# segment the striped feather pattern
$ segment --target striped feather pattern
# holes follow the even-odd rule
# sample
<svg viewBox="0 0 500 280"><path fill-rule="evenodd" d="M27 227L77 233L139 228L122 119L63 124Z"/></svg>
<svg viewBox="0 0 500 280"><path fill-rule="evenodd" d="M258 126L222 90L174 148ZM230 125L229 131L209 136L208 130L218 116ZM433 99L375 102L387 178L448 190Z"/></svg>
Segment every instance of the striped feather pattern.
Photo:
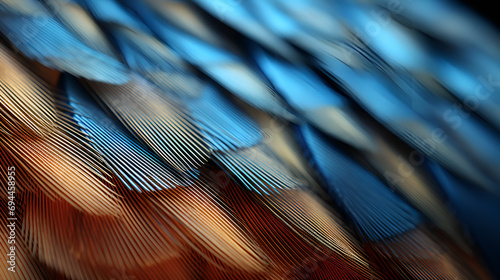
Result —
<svg viewBox="0 0 500 280"><path fill-rule="evenodd" d="M0 234L8 238L0 245L1 279L109 280L192 279L438 279L485 280L498 278L500 220L499 175L500 142L498 82L500 32L461 6L448 0L424 0L411 4L373 0L215 1L195 0L0 0L0 189L0 217L4 222Z"/></svg>

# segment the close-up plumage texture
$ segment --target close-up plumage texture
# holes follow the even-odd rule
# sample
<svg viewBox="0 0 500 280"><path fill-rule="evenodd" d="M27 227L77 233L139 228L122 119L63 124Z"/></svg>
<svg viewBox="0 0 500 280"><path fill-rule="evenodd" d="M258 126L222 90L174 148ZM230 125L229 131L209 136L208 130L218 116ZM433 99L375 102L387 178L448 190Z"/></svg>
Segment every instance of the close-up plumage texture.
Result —
<svg viewBox="0 0 500 280"><path fill-rule="evenodd" d="M440 279L445 280L500 279L500 31L493 21L464 3L444 0L57 0L0 0L0 161L1 279L138 279Z"/></svg>

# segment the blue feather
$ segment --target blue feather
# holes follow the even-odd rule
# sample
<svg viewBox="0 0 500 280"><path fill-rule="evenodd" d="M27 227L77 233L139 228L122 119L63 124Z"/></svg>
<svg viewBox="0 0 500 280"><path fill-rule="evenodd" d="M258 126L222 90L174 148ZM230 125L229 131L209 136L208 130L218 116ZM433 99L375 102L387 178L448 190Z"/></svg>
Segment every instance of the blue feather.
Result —
<svg viewBox="0 0 500 280"><path fill-rule="evenodd" d="M256 145L263 139L259 128L255 122L231 101L212 86L206 86L202 92L200 97L187 99L185 101L193 116L197 121L205 136L206 141L208 142L212 149L221 151L247 148Z"/></svg>
<svg viewBox="0 0 500 280"><path fill-rule="evenodd" d="M299 128L297 134L308 154L313 166L317 169L326 185L326 190L338 203L351 219L362 234L371 241L379 241L402 234L418 226L423 220L422 215L392 192L374 175L352 159L310 126L304 125Z"/></svg>
<svg viewBox="0 0 500 280"><path fill-rule="evenodd" d="M124 183L130 189L141 191L151 191L165 189L183 185L189 185L189 180L184 176L180 175L157 157L154 153L142 145L121 126L118 121L110 118L79 84L77 80L66 75L62 80L61 85L68 99L68 103L73 111L74 118L88 136L93 147L101 154L108 166ZM192 173L191 176L196 176L196 173Z"/></svg>
<svg viewBox="0 0 500 280"><path fill-rule="evenodd" d="M239 57L234 53L221 47L226 43L221 41L221 46L217 46L204 41L174 27L163 21L144 5L129 0L128 4L140 15L142 20L154 31L156 35L170 46L186 60L200 69L222 86L249 104L255 107L272 113L289 120L295 120L295 116L289 107L263 79L252 68L247 65L246 61Z"/></svg>
<svg viewBox="0 0 500 280"><path fill-rule="evenodd" d="M48 67L68 72L76 76L83 77L92 80L116 84L121 84L128 81L128 71L123 64L111 57L94 50L84 44L58 22L49 16L33 17L10 14L0 16L0 29L18 49L31 59L37 60L41 63ZM22 33L18 30L22 26Z"/></svg>
<svg viewBox="0 0 500 280"><path fill-rule="evenodd" d="M379 121L403 140L429 157L460 174L480 186L494 192L500 191L495 181L499 178L500 174L494 171L494 166L499 166L500 150L495 148L500 142L499 136L490 128L473 116L465 116L463 110L453 111L452 105L415 87L408 86L405 92L390 80L377 72L371 72L354 70L336 59L328 61L327 71L340 80L350 95L363 107ZM479 137L469 137L465 135L475 135ZM482 155L479 159L477 155Z"/></svg>
<svg viewBox="0 0 500 280"><path fill-rule="evenodd" d="M374 144L370 140L368 135L363 127L363 120L359 119L353 112L350 102L329 87L312 71L307 68L303 65L295 65L272 57L261 50L257 49L254 51L257 62L274 86L287 102L309 122L329 135L347 143L361 150L368 150L375 149ZM336 122L336 126L331 124Z"/></svg>

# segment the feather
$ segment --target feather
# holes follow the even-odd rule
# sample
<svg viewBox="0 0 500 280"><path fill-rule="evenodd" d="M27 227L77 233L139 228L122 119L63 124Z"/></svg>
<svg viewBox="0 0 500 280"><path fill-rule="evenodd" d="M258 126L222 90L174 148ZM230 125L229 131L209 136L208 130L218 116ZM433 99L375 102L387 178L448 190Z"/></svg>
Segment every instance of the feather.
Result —
<svg viewBox="0 0 500 280"><path fill-rule="evenodd" d="M268 265L267 257L249 236L235 222L231 214L225 211L226 206L214 196L213 192L203 187L199 188L187 187L173 189L159 193L155 193L150 195L151 202L157 209L159 215L165 215L163 221L176 224L181 232L178 232L190 246L200 254L209 262L211 254L218 260L229 266L239 270L258 273L263 271Z"/></svg>
<svg viewBox="0 0 500 280"><path fill-rule="evenodd" d="M270 257L271 261L278 267L276 273L286 278L300 273L304 263L311 262L331 261L335 263L339 272L354 277L366 278L377 275L367 267L364 257L358 250L357 241L346 232L340 233L334 229L336 222L332 222L333 229L328 236L339 246L329 246L330 242L324 243L305 238L304 232L302 232L301 219L307 214L295 212L299 216L287 215L287 211L294 211L290 208L295 207L295 200L289 200L290 207L280 208L284 205L270 203L275 200L279 201L279 195L263 196L254 196L241 189L232 181L225 183L222 190L240 218L248 226L256 240ZM313 202L311 207L304 205L308 210L309 218L323 216L327 220L316 219L309 221L302 221L311 223L332 221L331 214L323 211L314 206L319 206L310 194L294 190L286 193L285 197L305 198L309 202ZM349 235L348 240L339 237L345 234ZM266 196L269 203L265 202ZM313 235L317 237L317 233Z"/></svg>
<svg viewBox="0 0 500 280"><path fill-rule="evenodd" d="M183 177L166 164L149 149L136 140L118 123L106 114L75 79L70 77L64 77L61 83L61 86L67 95L66 110L70 113L81 128L83 133L87 135L89 141L95 149L101 155L108 167L129 189L133 189L139 191L150 191L174 187L180 185L189 184L189 178Z"/></svg>
<svg viewBox="0 0 500 280"><path fill-rule="evenodd" d="M5 139L0 145L3 154L7 153L26 173L25 176L30 176L36 184L32 186L39 188L52 199L62 198L79 210L97 215L109 215L114 216L119 215L121 211L116 199L116 193L106 186L104 175L108 172L97 153L90 147L81 133L74 129L74 124L60 112L53 132L43 138L31 138L19 136L15 136Z"/></svg>
<svg viewBox="0 0 500 280"><path fill-rule="evenodd" d="M5 227L0 233L10 237L8 245L0 249L9 268L0 273L1 279L358 279L498 279L498 233L500 144L496 74L499 70L498 31L459 4L443 0L425 0L413 4L376 0L211 1L199 0L0 0L0 189L0 217L17 227Z"/></svg>
<svg viewBox="0 0 500 280"><path fill-rule="evenodd" d="M265 205L274 213L287 223L289 223L307 234L297 233L306 240L311 237L340 256L340 258L346 259L356 272L358 269L360 274L369 270L367 261L363 255L362 251L351 233L344 230L345 226L335 214L321 203L319 198L308 192L297 190L288 190L276 195L268 195L255 197Z"/></svg>
<svg viewBox="0 0 500 280"><path fill-rule="evenodd" d="M196 0L195 2L221 21L231 26L252 39L278 54L293 60L297 58L298 55L293 48L266 28L244 7L244 3L238 3L231 1L222 0L215 3L204 0Z"/></svg>
<svg viewBox="0 0 500 280"><path fill-rule="evenodd" d="M393 67L404 69L407 71L412 71L426 68L429 62L426 46L421 36L410 28L403 25L393 20L387 20L380 15L383 11L377 13L373 11L377 9L371 5L355 5L347 3L340 5L341 9L340 15L344 15L342 19L346 22L352 32L363 42L367 45L382 58ZM376 23L375 27L371 28L374 24L372 23ZM370 29L365 27L370 25Z"/></svg>
<svg viewBox="0 0 500 280"><path fill-rule="evenodd" d="M392 277L399 279L400 277L418 279L480 279L480 277L461 263L459 257L451 252L441 243L437 240L431 238L429 234L417 229L409 232L385 242L373 244L372 248L374 256L384 266L395 271Z"/></svg>
<svg viewBox="0 0 500 280"><path fill-rule="evenodd" d="M383 6L391 12L399 11L400 17L400 21L435 38L453 45L459 45L472 48L487 53L490 57L498 59L498 54L495 47L500 43L500 38L498 33L492 25L472 12L467 10L462 4L451 1L431 1L427 0L420 3L419 9L415 9L408 3L399 3L399 5L391 5L386 2L376 0ZM440 24L442 23L454 23L452 24ZM434 11L431 13L426 11ZM480 30L482 32L474 32Z"/></svg>
<svg viewBox="0 0 500 280"><path fill-rule="evenodd" d="M180 171L188 171L199 166L209 158L209 152L200 134L199 128L195 126L179 103L156 88L138 75L133 75L129 83L122 85L115 85L93 82L88 82L88 86L96 96L124 125L163 159Z"/></svg>
<svg viewBox="0 0 500 280"><path fill-rule="evenodd" d="M60 21L63 25L80 39L85 44L95 50L116 59L115 52L111 43L105 34L86 10L76 2L71 0L68 1L64 0L46 0L47 6L49 6L51 11Z"/></svg>
<svg viewBox="0 0 500 280"><path fill-rule="evenodd" d="M79 212L68 204L62 201L51 201L42 194L38 193L30 197L29 218L25 221L32 250L44 261L55 267L66 267L63 272L67 274L73 273L71 266L84 270L90 267L98 267L104 270L108 269L125 270L139 270L146 267L154 267L160 264L167 264L181 257L177 243L171 237L156 221L151 208L140 194L127 192L118 181L112 179L123 198L121 205L123 209L123 215L119 217L98 217ZM39 240L53 236L65 236L68 226L71 226L72 233L71 238L62 238L59 249ZM49 217L44 214L46 211L57 217L57 221L48 221ZM33 223L47 224L48 228L37 228ZM40 213L35 215L32 211Z"/></svg>
<svg viewBox="0 0 500 280"><path fill-rule="evenodd" d="M207 85L200 94L201 97L185 99L187 105L196 121L203 131L206 141L210 143L211 149L218 151L227 151L251 147L258 144L263 139L259 128L255 122L246 114L213 86Z"/></svg>
<svg viewBox="0 0 500 280"><path fill-rule="evenodd" d="M265 144L260 144L249 148L237 151L217 152L213 154L214 157L221 166L241 182L246 187L260 194L266 194L278 192L282 189L291 189L300 187L303 183L300 179L293 175L279 159Z"/></svg>
<svg viewBox="0 0 500 280"><path fill-rule="evenodd" d="M20 221L20 217L16 217L8 216L7 213L9 213L7 205L8 205L7 199L1 199L1 210L0 217L5 221L9 221L7 225L14 225L12 226L4 226L0 231L4 237L8 237L9 246L3 246L0 250L2 254L1 260L5 263L16 262L17 260L17 266L14 266L13 271L5 269L0 274L3 279L45 279L49 274L47 270L36 260L26 246L26 244L23 239L17 238L16 240L16 233L21 224Z"/></svg>
<svg viewBox="0 0 500 280"><path fill-rule="evenodd" d="M288 63L274 59L262 51L259 51L256 55L260 65L267 76L273 83L276 88L284 95L286 100L310 122L331 136L341 140L359 149L364 150L374 149L368 135L363 131L361 121L352 117L353 114L347 101L332 90L327 87L323 82L304 66L300 67L295 67ZM331 126L332 122L336 123L336 126Z"/></svg>
<svg viewBox="0 0 500 280"><path fill-rule="evenodd" d="M469 54L474 62L468 61L462 61L457 59L447 58L445 54L435 59L434 68L434 75L446 89L450 90L453 94L463 102L464 106L470 110L475 111L487 120L493 126L498 130L500 129L500 121L497 112L500 107L500 99L498 94L491 94L495 91L490 84L494 77L493 73L498 73L498 61L492 61L483 55L477 54ZM468 68L464 65L469 65L472 63L478 63L477 70Z"/></svg>
<svg viewBox="0 0 500 280"><path fill-rule="evenodd" d="M322 137L307 126L300 129L303 138L318 168L328 183L330 195L334 196L358 229L370 244L370 248L375 250L373 258L380 259L382 264L396 270L394 275L404 275L421 279L435 279L435 277L446 279L453 278L473 279L477 277L474 272L468 270L466 266L460 263L457 256L446 253L439 253L444 250L432 239L432 235L421 228L423 220L419 213L387 189L380 183L374 183L378 180L369 173L365 173L361 167L352 162L348 163L340 151L334 149L331 145L327 146ZM356 183L341 178L351 178L356 176Z"/></svg>
<svg viewBox="0 0 500 280"><path fill-rule="evenodd" d="M48 267L58 270L66 277L73 279L109 279L114 277L138 275L141 267L148 267L148 273L140 272L144 276L152 276L160 274L163 268L169 267L173 277L186 274L181 270L179 264L183 262L177 257L178 253L174 250L171 250L172 246L165 243L166 239L163 231L151 224L151 220L140 218L136 215L140 213L138 208L117 220L88 216L77 211L67 203L60 201L52 201L42 194L38 193L29 193L28 198L29 206L26 210L27 215L24 222L26 234L33 255L45 263ZM145 236L149 238L146 242Z"/></svg>
<svg viewBox="0 0 500 280"><path fill-rule="evenodd" d="M145 31L149 28L142 22L136 20L134 16L127 11L124 7L114 0L106 0L102 1L90 0L86 0L85 5L88 9L99 22L121 26L123 26L136 31Z"/></svg>
<svg viewBox="0 0 500 280"><path fill-rule="evenodd" d="M3 46L0 44L0 82L1 86L0 97L0 110L1 114L0 123L0 127L2 133L13 134L22 134L28 136L42 136L48 133L53 129L56 115L54 100L51 90L46 85L21 63L17 61L15 56Z"/></svg>
<svg viewBox="0 0 500 280"><path fill-rule="evenodd" d="M93 13L101 24L111 35L126 62L131 69L140 74L164 91L180 95L184 94L189 95L197 95L202 86L193 74L189 73L188 64L177 56L170 48L155 38L149 29L136 18L130 11L113 1L99 2L89 2L88 5ZM115 12L108 16L108 11L111 7Z"/></svg>
<svg viewBox="0 0 500 280"><path fill-rule="evenodd" d="M261 51L258 55L262 62L262 65L272 78L280 83L280 92L288 94L290 102L297 111L302 112L308 120L329 135L341 140L361 151L379 172L396 188L419 209L455 238L462 243L464 239L460 237L460 229L456 220L442 202L442 198L436 193L436 186L432 189L429 177L422 173L408 175L404 172L408 169L414 170L411 163L406 159L419 156L411 153L404 155L399 154L395 149L398 145L391 143L387 136L382 140L382 134L366 125L367 120L355 112L346 100L328 88L323 83L304 67L298 68L267 56ZM329 117L325 111L316 107L333 107ZM339 126L331 127L331 122L335 122ZM346 125L342 126L344 119L349 121ZM308 92L307 99L302 93ZM334 114L333 110L338 110L340 113ZM342 129L344 126L351 129ZM403 172L401 168L407 168Z"/></svg>
<svg viewBox="0 0 500 280"><path fill-rule="evenodd" d="M131 3L133 8L156 34L160 38L167 43L185 59L190 63L198 67L214 80L232 93L251 105L288 119L294 120L293 115L286 104L258 75L254 70L249 67L237 56L229 51L217 46L210 44L188 34L168 24L160 19L143 5Z"/></svg>
<svg viewBox="0 0 500 280"><path fill-rule="evenodd" d="M407 201L424 215L438 227L444 231L465 250L470 251L470 244L464 236L463 229L450 208L449 208L447 199L442 193L441 186L429 169L427 163L428 159L414 150L404 146L397 142L393 137L372 131L370 136L377 145L378 149L364 154L368 163L376 170L379 177L383 178L387 185L400 193Z"/></svg>
<svg viewBox="0 0 500 280"><path fill-rule="evenodd" d="M144 3L157 13L162 19L194 36L212 44L219 45L221 40L221 35L213 28L210 27L214 24L203 13L200 9L195 6L195 4L190 1L178 0L146 0Z"/></svg>
<svg viewBox="0 0 500 280"><path fill-rule="evenodd" d="M67 30L41 5L37 16L19 14L15 12L2 15L0 22L0 28L2 32L9 40L13 44L25 55L31 59L36 60L47 67L65 71L83 77L93 80L102 81L116 84L125 83L128 79L128 73L124 66L117 60L107 55L90 48L79 40L71 33ZM23 32L18 32L18 26L23 26Z"/></svg>
<svg viewBox="0 0 500 280"><path fill-rule="evenodd" d="M415 94L399 96L395 95L391 90L403 94L405 94L388 81L384 82L384 78L378 75L353 70L340 63L335 63L334 72L343 82L351 94L373 115L404 140L430 157L452 169L490 191L496 192L494 180L496 176L484 161L488 161L495 166L496 159L492 155L490 149L485 147L492 147L499 142L497 135L474 118L463 119L463 127L457 127L455 119L450 119L456 114L460 119L461 110L455 113L447 103L434 99L439 104L446 107L415 106L421 102L425 104L424 98ZM473 132L477 135L482 135L481 140L468 138L468 143L458 140L460 134ZM484 155L477 164L470 163L476 159L476 154ZM474 151L474 155L459 151ZM439 112L443 115L444 121L439 119ZM482 144L478 145L471 144L476 141ZM373 99L377 94L380 98ZM414 111L417 107L419 112Z"/></svg>
<svg viewBox="0 0 500 280"><path fill-rule="evenodd" d="M188 65L174 54L168 47L147 33L141 33L125 28L113 28L114 37L129 67L134 70L153 83L165 92L180 95L197 96L201 90L202 84L188 69Z"/></svg>
<svg viewBox="0 0 500 280"><path fill-rule="evenodd" d="M44 13L44 8L39 1L35 0L23 0L19 1L9 0L2 0L0 3L0 10L3 14L3 12L8 13L17 13L25 15L34 15L38 13Z"/></svg>
<svg viewBox="0 0 500 280"><path fill-rule="evenodd" d="M417 227L422 220L421 215L393 193L377 178L338 149L331 144L321 135L312 128L307 126L301 126L300 130L304 145L311 157L314 165L322 175L328 187L328 193L334 197L354 222L359 231L363 233L368 239L374 241L392 237ZM354 181L348 180L350 178L358 178Z"/></svg>
<svg viewBox="0 0 500 280"><path fill-rule="evenodd" d="M498 262L499 258L495 248L499 245L494 233L499 227L500 223L498 223L499 217L493 213L498 213L499 207L496 198L487 191L476 188L472 184L462 180L434 162L430 161L429 166L435 176L450 200L449 204L456 213L458 219L466 229L469 236L473 237L486 262L488 262L492 265Z"/></svg>

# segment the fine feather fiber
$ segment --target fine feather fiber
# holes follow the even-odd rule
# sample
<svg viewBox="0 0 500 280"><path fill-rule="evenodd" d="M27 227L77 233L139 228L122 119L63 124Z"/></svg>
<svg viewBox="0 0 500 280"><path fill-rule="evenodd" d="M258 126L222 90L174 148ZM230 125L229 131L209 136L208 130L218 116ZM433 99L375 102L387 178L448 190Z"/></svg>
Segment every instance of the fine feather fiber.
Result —
<svg viewBox="0 0 500 280"><path fill-rule="evenodd" d="M479 10L450 0L394 1L368 0L245 0L0 0L0 213L2 241L0 245L0 279L39 280L267 279L410 280L500 280L500 114L500 54L499 24Z"/></svg>

